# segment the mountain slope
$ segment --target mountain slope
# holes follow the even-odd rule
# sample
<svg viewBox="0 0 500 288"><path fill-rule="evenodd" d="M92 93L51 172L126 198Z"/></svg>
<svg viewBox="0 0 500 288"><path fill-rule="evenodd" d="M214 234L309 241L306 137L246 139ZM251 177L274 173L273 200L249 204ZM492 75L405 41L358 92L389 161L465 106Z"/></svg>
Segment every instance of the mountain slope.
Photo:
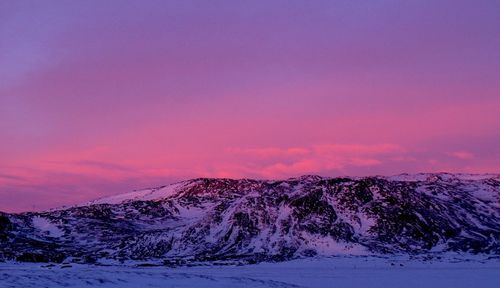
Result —
<svg viewBox="0 0 500 288"><path fill-rule="evenodd" d="M38 213L0 214L0 258L24 261L61 261L67 258L77 262L91 262L112 259L121 261L161 259L167 262L242 259L252 262L264 260L284 260L296 257L319 255L388 253L420 253L454 251L500 254L500 175L470 175L442 173L358 178L324 178L317 176L306 176L280 181L271 181L219 179L196 179L156 188L101 199L75 207Z"/></svg>

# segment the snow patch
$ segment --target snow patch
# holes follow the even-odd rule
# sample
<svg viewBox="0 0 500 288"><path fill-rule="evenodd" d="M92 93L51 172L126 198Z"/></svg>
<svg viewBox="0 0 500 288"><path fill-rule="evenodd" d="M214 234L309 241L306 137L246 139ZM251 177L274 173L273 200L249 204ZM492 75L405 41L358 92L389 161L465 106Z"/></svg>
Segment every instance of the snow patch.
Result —
<svg viewBox="0 0 500 288"><path fill-rule="evenodd" d="M167 198L175 195L185 183L181 182L157 188L147 189L116 195L108 197L101 198L81 205L79 206L85 206L99 204L120 204L125 202L136 201L143 201L158 200Z"/></svg>
<svg viewBox="0 0 500 288"><path fill-rule="evenodd" d="M33 227L45 234L47 234L52 237L60 237L64 235L64 232L60 229L53 222L43 217L37 216L32 219L32 221Z"/></svg>

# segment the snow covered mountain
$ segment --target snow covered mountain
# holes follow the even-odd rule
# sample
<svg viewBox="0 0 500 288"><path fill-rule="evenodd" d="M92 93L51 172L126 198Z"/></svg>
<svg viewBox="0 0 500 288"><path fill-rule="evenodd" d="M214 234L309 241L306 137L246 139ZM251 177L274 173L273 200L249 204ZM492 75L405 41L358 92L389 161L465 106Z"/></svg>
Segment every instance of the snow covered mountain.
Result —
<svg viewBox="0 0 500 288"><path fill-rule="evenodd" d="M500 175L440 174L399 175L390 177L330 178L307 176L280 181L216 179L194 179L170 185L104 198L69 208L36 213L7 214L0 212L0 259L39 262L53 261L60 262L64 260L85 263L134 260L162 261L166 264L185 263L191 261L244 261L248 263L263 261L278 261L316 255L400 253L414 254L453 251L476 253L500 254Z"/></svg>

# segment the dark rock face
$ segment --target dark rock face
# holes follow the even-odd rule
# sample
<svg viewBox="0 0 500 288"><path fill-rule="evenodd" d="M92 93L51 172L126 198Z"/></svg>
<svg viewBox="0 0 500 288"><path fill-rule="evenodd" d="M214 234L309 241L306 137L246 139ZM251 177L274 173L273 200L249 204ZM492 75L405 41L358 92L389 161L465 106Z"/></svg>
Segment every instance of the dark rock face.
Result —
<svg viewBox="0 0 500 288"><path fill-rule="evenodd" d="M38 213L8 214L0 213L0 259L35 262L61 262L68 257L77 262L94 263L100 259L133 260L161 259L166 263L186 263L186 261L243 260L252 263L260 261L279 261L296 257L358 253L419 253L457 251L480 253L500 254L500 177L496 175L481 176L440 174L424 174L389 177L345 178L324 178L317 176L305 176L284 181L269 181L217 179L196 179L169 186L145 190L130 198L112 198L100 200L84 206Z"/></svg>
<svg viewBox="0 0 500 288"><path fill-rule="evenodd" d="M12 229L12 225L7 215L1 212L0 213L0 237L4 236L5 237L7 232Z"/></svg>
<svg viewBox="0 0 500 288"><path fill-rule="evenodd" d="M0 212L0 243L9 241L9 232L12 228L12 225L9 219L5 213ZM4 260L5 256L4 254L0 249L0 261Z"/></svg>
<svg viewBox="0 0 500 288"><path fill-rule="evenodd" d="M21 262L45 262L45 263L49 262L62 263L65 258L66 258L64 254L62 253L55 253L53 252L41 254L41 253L24 252L16 257L15 260Z"/></svg>

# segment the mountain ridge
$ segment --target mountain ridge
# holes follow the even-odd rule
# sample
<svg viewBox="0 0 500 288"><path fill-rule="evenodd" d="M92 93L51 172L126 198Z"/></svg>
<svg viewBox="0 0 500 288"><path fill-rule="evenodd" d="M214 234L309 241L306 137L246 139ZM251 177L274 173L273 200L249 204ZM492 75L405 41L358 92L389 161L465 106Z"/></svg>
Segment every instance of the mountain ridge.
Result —
<svg viewBox="0 0 500 288"><path fill-rule="evenodd" d="M0 213L0 259L23 261L59 261L68 260L87 263L107 261L152 260L168 263L182 261L218 261L236 259L252 262L275 261L318 255L403 253L410 254L453 252L500 254L500 204L500 174L486 174L421 173L409 175L333 178L309 175L283 180L226 179L200 178L183 181L172 184L104 198L64 209L14 214Z"/></svg>
<svg viewBox="0 0 500 288"><path fill-rule="evenodd" d="M437 173L417 173L415 174L405 173L387 176L378 175L368 176L355 176L325 177L314 174L308 174L297 177L293 177L279 180L265 179L237 178L209 178L202 177L179 181L169 184L160 186L135 190L131 192L102 197L95 200L89 201L78 205L85 206L95 204L120 204L118 203L107 203L106 201L113 199L119 199L124 196L139 196L140 192L147 193L153 192L174 186L178 186L183 184L201 180L223 181L228 180L245 181L260 181L269 182L292 181L310 178L314 178L333 179L338 178L358 180L370 178L386 179L396 181L408 181L412 182L417 181L424 181L438 177L447 179L466 180L496 179L500 181L500 174L488 173L479 174L467 173L454 173L441 172ZM162 199L160 198L149 197L147 198L143 198L143 200L149 200ZM133 197L136 199L122 199L125 200L141 200L137 197Z"/></svg>

